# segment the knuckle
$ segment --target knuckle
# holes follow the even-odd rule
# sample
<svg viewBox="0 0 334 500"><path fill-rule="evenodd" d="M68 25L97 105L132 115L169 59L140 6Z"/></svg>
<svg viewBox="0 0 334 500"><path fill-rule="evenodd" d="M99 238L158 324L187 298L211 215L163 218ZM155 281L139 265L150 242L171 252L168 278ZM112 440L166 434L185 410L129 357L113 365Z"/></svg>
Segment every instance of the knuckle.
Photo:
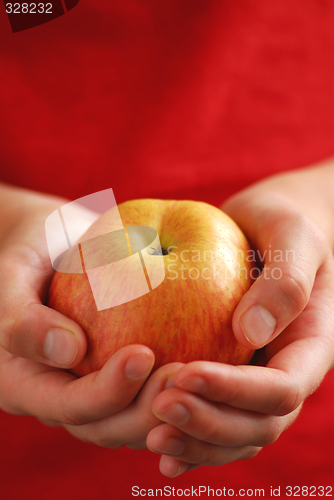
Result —
<svg viewBox="0 0 334 500"><path fill-rule="evenodd" d="M265 229L266 233L270 235L273 241L285 234L289 234L293 230L294 234L298 235L298 239L305 242L305 244L310 244L315 248L319 250L322 255L324 246L328 245L325 235L309 216L295 204L291 204L291 200L276 194L272 193L267 200L270 202L263 205L263 209L258 218L259 221L258 228L262 230Z"/></svg>
<svg viewBox="0 0 334 500"><path fill-rule="evenodd" d="M295 267L284 273L283 274L279 282L279 286L281 293L281 300L284 307L297 313L301 312L307 304L310 296L311 288L310 278L299 268Z"/></svg>
<svg viewBox="0 0 334 500"><path fill-rule="evenodd" d="M189 459L189 463L205 465L209 466L216 463L216 461L214 458L214 454L212 448L213 447L209 445L205 445L207 446L204 446L194 454L193 453Z"/></svg>
<svg viewBox="0 0 334 500"><path fill-rule="evenodd" d="M68 404L64 407L58 408L57 415L57 421L58 421L65 425L69 425L73 427L79 427L85 425L90 422L89 421L87 417L87 416L81 414L80 412L76 411L72 408L68 408Z"/></svg>
<svg viewBox="0 0 334 500"><path fill-rule="evenodd" d="M269 420L268 424L264 430L262 436L261 436L257 445L263 447L263 446L267 446L272 444L278 439L281 434L283 430L277 417Z"/></svg>
<svg viewBox="0 0 334 500"><path fill-rule="evenodd" d="M26 310L28 310L34 305L30 301L23 304L15 304L15 306L8 304L5 300L0 310L0 325L1 329L0 338L1 346L7 351L15 355L22 355L22 335L20 334L22 331L22 325L25 315Z"/></svg>
<svg viewBox="0 0 334 500"><path fill-rule="evenodd" d="M317 252L319 257L322 258L324 257L329 246L327 239L324 233L307 215L303 214L299 214L298 219L299 223L297 227L300 235L300 239L310 248L312 248Z"/></svg>
<svg viewBox="0 0 334 500"><path fill-rule="evenodd" d="M203 441L215 444L220 444L221 440L221 433L219 432L218 425L214 425L212 422L210 426L206 426L204 430L202 431L200 439Z"/></svg>
<svg viewBox="0 0 334 500"><path fill-rule="evenodd" d="M292 382L288 386L283 398L281 398L273 412L274 415L281 416L291 413L298 408L304 399L300 387L296 384Z"/></svg>

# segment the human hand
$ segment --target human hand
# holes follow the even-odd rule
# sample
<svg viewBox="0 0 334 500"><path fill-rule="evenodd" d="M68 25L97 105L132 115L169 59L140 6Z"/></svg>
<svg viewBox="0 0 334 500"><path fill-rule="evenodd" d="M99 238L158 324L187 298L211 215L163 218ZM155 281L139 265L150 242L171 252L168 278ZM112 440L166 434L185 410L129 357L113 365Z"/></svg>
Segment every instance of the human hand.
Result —
<svg viewBox="0 0 334 500"><path fill-rule="evenodd" d="M154 363L154 354L148 347L140 345L131 345L118 350L108 361L101 370L79 378L64 370L12 355L0 347L0 408L11 414L34 416L48 425L64 427L69 433L81 440L110 448L118 448L126 445L135 449L146 448L145 440L149 431L161 422L152 414L152 401L164 389L166 382L182 365L178 363L171 363L156 370L146 382Z"/></svg>
<svg viewBox="0 0 334 500"><path fill-rule="evenodd" d="M74 321L45 306L50 281L54 272L50 262L45 233L45 220L53 211L68 202L66 200L0 184L0 216L2 222L0 232L0 273L2 281L0 292L0 346L12 354L54 366L67 368L75 366L85 355L87 344L84 332ZM82 208L82 223L96 219L96 214Z"/></svg>
<svg viewBox="0 0 334 500"><path fill-rule="evenodd" d="M254 456L262 447L271 443L295 420L305 399L318 387L326 373L334 366L334 321L333 208L333 167L329 165L322 168L303 171L274 177L255 185L232 198L222 207L238 224L264 260L264 268L261 275L239 303L233 318L233 330L238 340L247 347L265 348L258 352L257 366L232 366L202 361L191 363L181 368L169 383L170 388L159 394L153 403L153 413L165 423L153 429L148 435L147 444L152 451L161 454L160 471L170 477L200 465L221 465L231 461Z"/></svg>
<svg viewBox="0 0 334 500"><path fill-rule="evenodd" d="M86 350L86 337L81 328L72 320L45 306L48 287L53 271L47 249L44 226L47 216L67 201L7 186L0 185L0 214L3 220L0 232L0 272L2 279L2 286L0 290L0 408L9 413L20 415L32 415L52 425L62 425L71 433L82 439L113 446L142 446L151 424L159 421L151 414L151 401L147 402L150 394L156 395L164 387L165 377L172 373L173 367L166 368L153 376L142 396L134 401L150 373L154 363L154 353L145 346L133 345L118 351L106 364L103 370L78 379L63 369L73 367L84 357ZM84 228L98 216L83 208L81 221ZM140 424L141 413L151 415ZM115 424L107 419L115 415Z"/></svg>

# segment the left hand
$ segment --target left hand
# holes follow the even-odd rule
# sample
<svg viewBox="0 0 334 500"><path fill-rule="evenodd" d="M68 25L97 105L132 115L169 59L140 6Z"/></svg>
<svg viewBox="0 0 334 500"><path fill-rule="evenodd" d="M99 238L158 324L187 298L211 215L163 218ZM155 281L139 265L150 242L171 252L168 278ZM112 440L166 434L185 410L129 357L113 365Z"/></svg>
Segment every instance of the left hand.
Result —
<svg viewBox="0 0 334 500"><path fill-rule="evenodd" d="M330 164L323 167L276 176L255 185L235 196L222 207L238 224L261 255L266 255L264 271L242 299L235 311L233 319L233 331L239 342L248 347L263 348L258 357L257 366L234 366L202 361L192 362L181 368L170 381L169 388L158 395L153 402L153 413L165 423L152 429L147 438L147 446L151 451L162 454L159 468L164 475L173 477L201 465L215 466L256 455L262 447L274 442L296 418L305 399L318 387L326 373L334 366L334 311L333 208L334 190L333 186L334 166ZM289 249L294 257L274 261L275 250L284 253Z"/></svg>

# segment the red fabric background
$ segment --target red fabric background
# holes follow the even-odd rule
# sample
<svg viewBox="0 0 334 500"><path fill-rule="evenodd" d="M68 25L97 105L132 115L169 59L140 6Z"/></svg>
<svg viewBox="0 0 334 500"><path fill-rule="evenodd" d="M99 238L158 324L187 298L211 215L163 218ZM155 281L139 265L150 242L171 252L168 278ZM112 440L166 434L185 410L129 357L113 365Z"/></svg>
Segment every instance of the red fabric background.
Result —
<svg viewBox="0 0 334 500"><path fill-rule="evenodd" d="M73 199L109 187L113 187L117 202L138 197L185 198L199 199L218 205L228 195L258 179L275 172L302 167L334 154L334 3L330 0L281 0L277 2L258 0L114 0L82 0L73 11L46 25L12 35L4 9L0 4L0 179L10 183L65 196ZM217 468L202 468L172 480L164 478L157 470L158 457L146 451L136 452L126 449L111 451L79 442L60 429L48 429L32 418L13 417L0 412L0 500L18 500L131 498L131 486L149 487L205 485L214 488L265 488L269 496L271 486L280 487L300 485L333 485L334 469L333 391L334 376L331 372L316 393L308 399L298 421L273 445L264 450L254 459Z"/></svg>

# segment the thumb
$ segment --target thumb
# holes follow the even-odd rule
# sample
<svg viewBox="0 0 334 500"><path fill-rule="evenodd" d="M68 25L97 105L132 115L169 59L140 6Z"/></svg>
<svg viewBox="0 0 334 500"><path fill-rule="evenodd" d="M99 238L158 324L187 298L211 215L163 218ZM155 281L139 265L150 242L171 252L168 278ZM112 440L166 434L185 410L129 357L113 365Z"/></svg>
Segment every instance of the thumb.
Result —
<svg viewBox="0 0 334 500"><path fill-rule="evenodd" d="M3 285L0 291L0 345L11 354L61 368L70 368L78 364L83 358L86 352L87 344L86 336L80 326L72 320L42 304L41 297L52 274L52 269L46 273L45 269L38 259L27 249L13 250L12 247L10 252L3 252L0 261L0 271Z"/></svg>
<svg viewBox="0 0 334 500"><path fill-rule="evenodd" d="M237 210L234 218L256 249L253 255L264 266L260 276L242 298L234 313L232 327L237 340L242 344L250 348L260 348L269 343L283 331L305 308L309 300L317 272L328 254L329 248L324 236L311 220L299 213L295 205L287 203L280 195L277 199L272 198L270 204L265 197L262 204L258 197L255 203L249 202L245 211ZM233 217L233 211L230 206L229 215Z"/></svg>

